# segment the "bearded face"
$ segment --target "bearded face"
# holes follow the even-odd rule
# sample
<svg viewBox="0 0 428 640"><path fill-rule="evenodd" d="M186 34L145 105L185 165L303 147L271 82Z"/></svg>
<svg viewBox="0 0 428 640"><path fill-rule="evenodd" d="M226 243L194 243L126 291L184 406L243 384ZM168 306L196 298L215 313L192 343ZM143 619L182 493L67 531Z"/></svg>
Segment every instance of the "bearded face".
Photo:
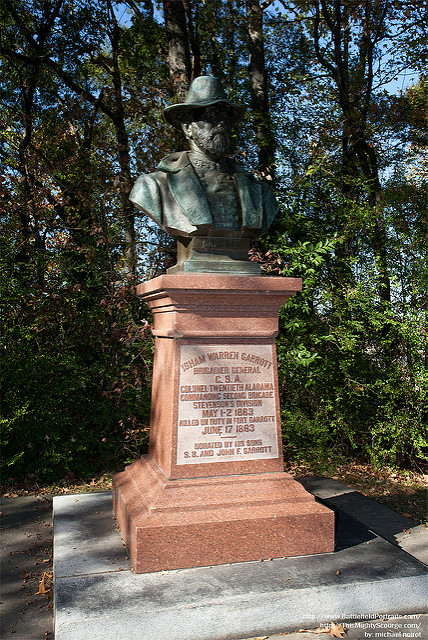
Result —
<svg viewBox="0 0 428 640"><path fill-rule="evenodd" d="M230 137L227 131L224 127L218 126L208 132L198 126L197 123L192 123L192 128L193 140L198 148L209 157L216 161L223 158L229 154L231 145L230 142Z"/></svg>
<svg viewBox="0 0 428 640"><path fill-rule="evenodd" d="M193 113L193 118L191 122L182 127L190 143L192 148L196 147L214 161L218 161L225 157L230 153L231 147L230 133L231 129L231 124L229 115L227 110L218 106L212 106L204 108L195 109Z"/></svg>

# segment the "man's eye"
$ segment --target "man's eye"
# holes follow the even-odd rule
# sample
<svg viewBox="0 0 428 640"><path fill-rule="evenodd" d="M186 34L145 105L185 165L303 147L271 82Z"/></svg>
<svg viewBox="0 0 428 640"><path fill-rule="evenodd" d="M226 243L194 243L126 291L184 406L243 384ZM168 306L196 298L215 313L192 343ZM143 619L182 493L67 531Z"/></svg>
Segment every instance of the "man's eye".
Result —
<svg viewBox="0 0 428 640"><path fill-rule="evenodd" d="M206 108L201 107L203 108L197 108L193 110L193 120L198 122L199 121L206 121L210 119L209 114L206 109Z"/></svg>

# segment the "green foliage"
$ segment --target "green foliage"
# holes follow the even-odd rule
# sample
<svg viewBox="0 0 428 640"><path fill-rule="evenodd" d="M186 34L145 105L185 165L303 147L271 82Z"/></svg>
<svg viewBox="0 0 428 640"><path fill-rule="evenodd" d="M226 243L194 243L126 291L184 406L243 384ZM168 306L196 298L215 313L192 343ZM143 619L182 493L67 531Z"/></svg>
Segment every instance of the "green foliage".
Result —
<svg viewBox="0 0 428 640"><path fill-rule="evenodd" d="M315 296L307 288L282 310L278 343L278 357L283 414L282 421L285 455L294 459L322 459L328 456L338 460L353 457L369 459L380 465L405 466L421 464L426 455L426 412L427 392L425 314L408 305L400 313L379 303L373 286L361 283L351 289L336 291L326 289Z"/></svg>
<svg viewBox="0 0 428 640"><path fill-rule="evenodd" d="M144 434L148 425L150 401L150 373L152 345L148 334L149 326L137 299L123 286L102 291L96 266L92 265L91 286L55 282L43 290L31 289L22 285L18 277L7 278L3 293L3 311L4 317L2 383L2 460L6 477L35 473L41 478L56 478L68 472L78 473L81 477L107 466L123 462L125 440L139 429ZM98 288L93 284L98 275ZM141 442L142 452L146 443Z"/></svg>

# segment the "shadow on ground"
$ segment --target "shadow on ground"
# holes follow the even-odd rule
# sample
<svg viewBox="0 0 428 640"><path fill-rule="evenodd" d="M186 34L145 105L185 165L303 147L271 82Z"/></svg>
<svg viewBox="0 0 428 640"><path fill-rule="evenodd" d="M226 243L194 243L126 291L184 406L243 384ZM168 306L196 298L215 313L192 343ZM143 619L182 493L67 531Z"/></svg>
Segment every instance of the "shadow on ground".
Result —
<svg viewBox="0 0 428 640"><path fill-rule="evenodd" d="M1 502L2 513L1 536L2 555L1 574L2 595L1 600L1 639L14 638L18 640L44 640L53 638L53 626L52 593L38 594L40 582L46 572L45 584L48 589L49 581L48 576L52 574L52 500L47 498L27 497L3 498Z"/></svg>

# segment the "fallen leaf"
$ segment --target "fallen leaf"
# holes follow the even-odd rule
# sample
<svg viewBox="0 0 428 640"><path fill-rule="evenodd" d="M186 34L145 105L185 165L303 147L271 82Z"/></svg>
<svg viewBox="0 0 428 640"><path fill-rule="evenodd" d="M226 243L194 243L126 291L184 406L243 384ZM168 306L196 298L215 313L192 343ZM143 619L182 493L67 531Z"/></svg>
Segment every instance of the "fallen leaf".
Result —
<svg viewBox="0 0 428 640"><path fill-rule="evenodd" d="M344 638L345 634L346 634L346 630L342 624L329 623L331 625L324 627L320 627L316 629L308 630L310 629L301 629L297 632L302 633L310 633L319 634L323 633L328 634L335 638Z"/></svg>
<svg viewBox="0 0 428 640"><path fill-rule="evenodd" d="M36 591L36 595L41 594L46 594L45 582L44 581L44 575L43 577L39 584L39 588L37 592Z"/></svg>
<svg viewBox="0 0 428 640"><path fill-rule="evenodd" d="M346 631L343 625L341 624L336 625L335 623L331 623L330 635L333 637L339 638L343 638L346 633Z"/></svg>
<svg viewBox="0 0 428 640"><path fill-rule="evenodd" d="M39 583L39 589L36 593L36 595L43 595L50 594L52 593L52 589L51 584L45 584L50 582L53 578L53 574L48 573L44 571L42 578Z"/></svg>

